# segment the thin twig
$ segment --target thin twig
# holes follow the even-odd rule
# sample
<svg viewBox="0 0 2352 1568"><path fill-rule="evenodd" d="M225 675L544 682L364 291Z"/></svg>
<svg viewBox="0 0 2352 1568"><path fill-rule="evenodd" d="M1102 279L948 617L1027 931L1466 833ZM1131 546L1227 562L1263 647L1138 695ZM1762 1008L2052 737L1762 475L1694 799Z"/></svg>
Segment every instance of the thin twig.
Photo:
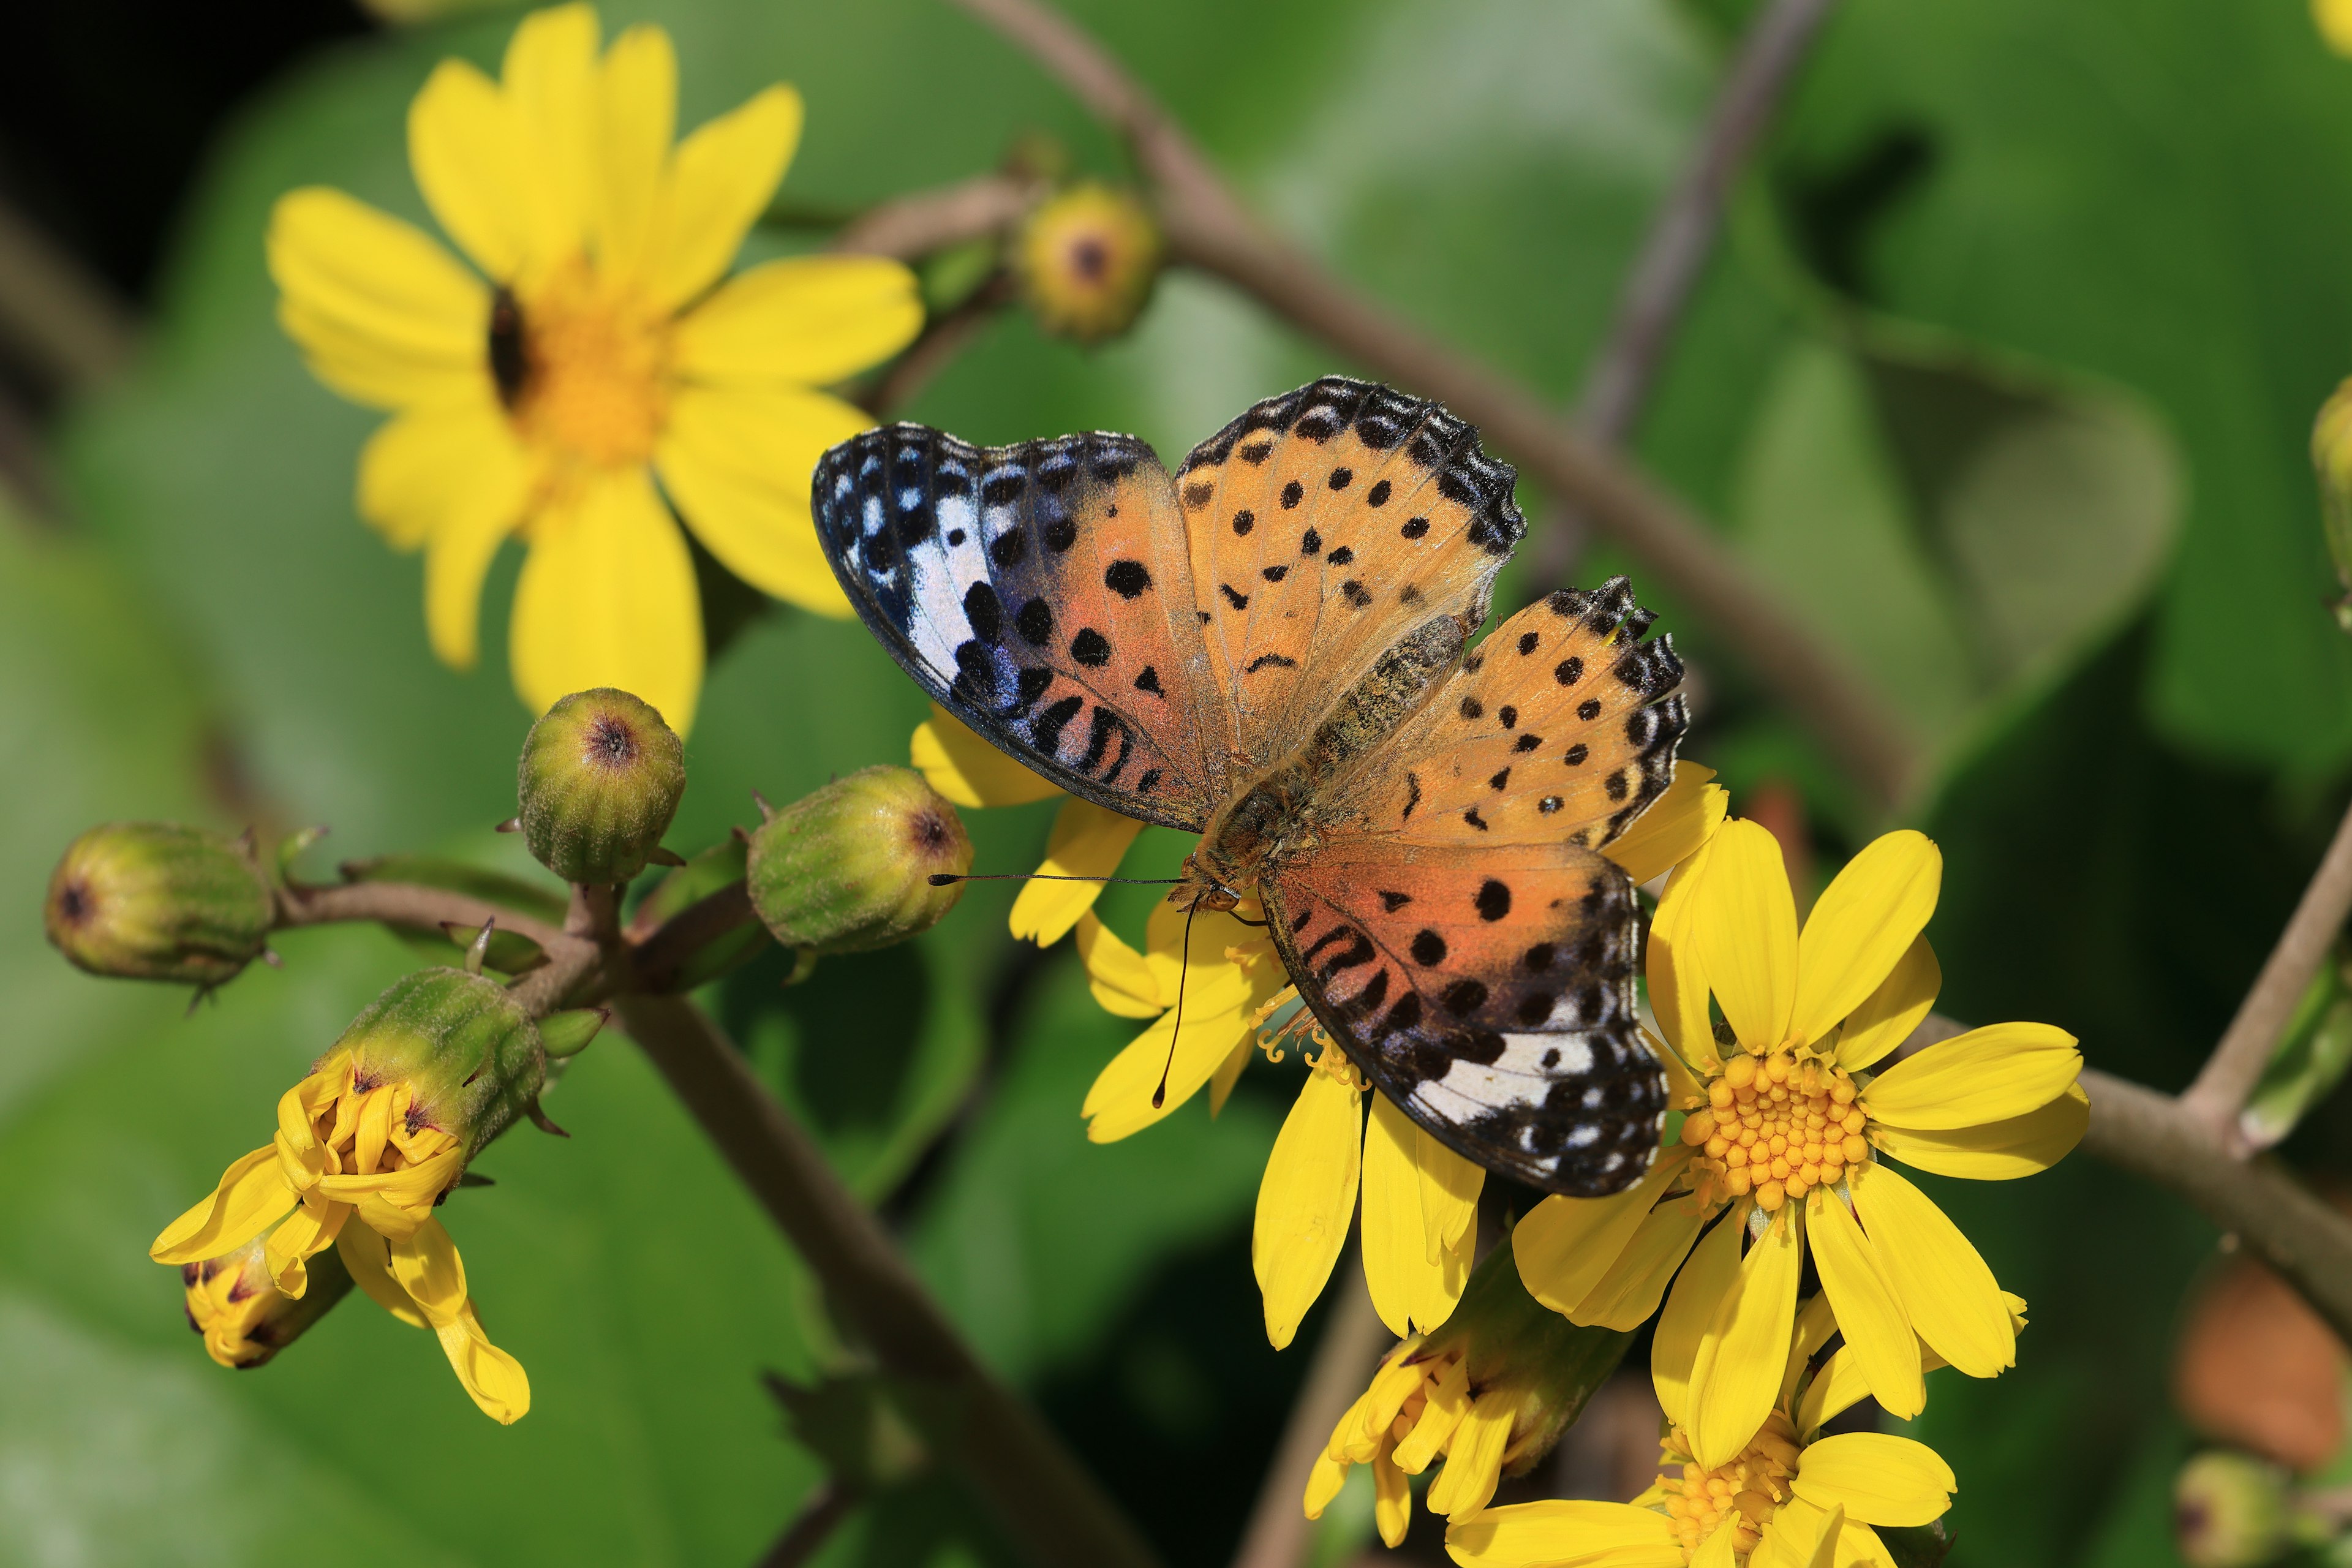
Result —
<svg viewBox="0 0 2352 1568"><path fill-rule="evenodd" d="M2207 1122L2173 1098L2087 1068L2080 1079L2090 1099L2091 1117L2082 1149L2179 1194L2226 1230L2234 1233L2296 1288L2346 1342L2352 1342L2352 1222L2268 1161L2247 1162L2233 1156Z"/></svg>
<svg viewBox="0 0 2352 1568"><path fill-rule="evenodd" d="M897 1376L939 1384L962 1419L946 1442L959 1467L996 1508L1003 1526L1041 1563L1075 1568L1150 1568L1152 1552L1039 1416L982 1366L882 1230L708 1016L686 1000L626 994L616 1003L624 1023L732 1167L824 1284L843 1323L866 1342L882 1366Z"/></svg>
<svg viewBox="0 0 2352 1568"><path fill-rule="evenodd" d="M2238 1131L2238 1118L2295 1009L2352 910L2352 809L2347 811L2294 911L2224 1035L2179 1102L2182 1110L2226 1146L2242 1154L2247 1149Z"/></svg>
<svg viewBox="0 0 2352 1568"><path fill-rule="evenodd" d="M82 393L120 371L132 356L136 334L131 311L105 284L13 207L0 203L0 346L39 383L64 393Z"/></svg>
<svg viewBox="0 0 2352 1568"><path fill-rule="evenodd" d="M947 186L905 195L874 207L843 227L829 245L835 251L887 256L910 261L965 242L1000 232L1021 216L1036 197L1036 185L1003 174L988 174Z"/></svg>
<svg viewBox="0 0 2352 1568"><path fill-rule="evenodd" d="M1032 0L954 0L1030 54L1095 114L1125 137L1151 187L1172 257L1224 279L1278 315L1402 386L1443 401L1559 493L1573 498L1678 600L1729 640L1879 805L1889 807L1906 797L1919 761L1910 739L1879 697L1761 588L1703 524L1632 466L1580 434L1527 386L1452 351L1370 301L1298 247L1273 237L1253 219L1190 139L1107 51L1061 15Z"/></svg>
<svg viewBox="0 0 2352 1568"><path fill-rule="evenodd" d="M804 1501L803 1508L761 1561L757 1568L798 1568L818 1551L860 1500L856 1490L842 1484L836 1478L825 1478Z"/></svg>
<svg viewBox="0 0 2352 1568"><path fill-rule="evenodd" d="M1576 424L1593 440L1614 447L1627 440L1652 390L1666 347L1715 247L1729 191L1767 128L1834 0L1770 0L1748 29L1714 103L1696 149L1657 213L1622 289L1610 331L1587 375L1575 414ZM1554 505L1537 536L1534 568L1538 584L1565 585L1586 526L1580 513L1564 500Z"/></svg>
<svg viewBox="0 0 2352 1568"><path fill-rule="evenodd" d="M1366 1292L1349 1279L1323 1331L1265 1479L1234 1562L1234 1568L1293 1568L1303 1560L1310 1532L1302 1501L1314 1465L1336 1426L1362 1391L1378 1357L1392 1341ZM1357 1272L1351 1264L1359 1255L1352 1247L1336 1272L1344 1279Z"/></svg>
<svg viewBox="0 0 2352 1568"><path fill-rule="evenodd" d="M386 881L363 881L337 885L289 887L281 891L279 925L293 926L356 921L370 921L434 931L446 924L478 929L487 921L494 921L499 930L527 937L553 957L561 947L583 945L562 931L529 915L451 889Z"/></svg>
<svg viewBox="0 0 2352 1568"><path fill-rule="evenodd" d="M674 989L677 978L697 953L709 945L757 919L745 883L732 882L685 909L645 935L635 947L635 966L639 987L660 994Z"/></svg>

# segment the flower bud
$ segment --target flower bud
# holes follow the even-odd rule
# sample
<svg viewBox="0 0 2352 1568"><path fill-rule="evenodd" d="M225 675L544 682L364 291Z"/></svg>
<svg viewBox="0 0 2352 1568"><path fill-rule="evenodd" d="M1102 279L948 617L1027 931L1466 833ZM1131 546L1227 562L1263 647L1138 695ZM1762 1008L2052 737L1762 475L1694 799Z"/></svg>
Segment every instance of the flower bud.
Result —
<svg viewBox="0 0 2352 1568"><path fill-rule="evenodd" d="M521 829L533 857L568 882L598 885L625 883L640 873L668 827L687 784L680 741L654 709L628 692L602 687L562 698L535 723L525 742L519 769Z"/></svg>
<svg viewBox="0 0 2352 1568"><path fill-rule="evenodd" d="M467 1161L520 1117L533 1113L545 1077L546 1055L538 1027L524 1008L497 981L453 968L429 968L399 979L355 1018L329 1055L350 1053L355 1086L398 1082L409 1089L409 1119L454 1134Z"/></svg>
<svg viewBox="0 0 2352 1568"><path fill-rule="evenodd" d="M961 896L961 882L933 885L933 876L961 876L971 868L971 847L954 807L909 768L876 765L846 776L774 813L752 837L746 871L751 898L762 921L780 942L816 952L848 952L887 947L919 934L945 915Z"/></svg>
<svg viewBox="0 0 2352 1568"><path fill-rule="evenodd" d="M1080 183L1045 201L1030 214L1018 237L1015 266L1026 301L1045 331L1091 344L1126 331L1147 303L1162 260L1161 235L1149 212L1132 194L1093 183Z"/></svg>
<svg viewBox="0 0 2352 1568"><path fill-rule="evenodd" d="M2340 582L2347 593L2333 606L2340 626L2352 632L2352 379L2346 380L2325 403L2315 422L2311 449L2323 504L2324 536Z"/></svg>
<svg viewBox="0 0 2352 1568"><path fill-rule="evenodd" d="M2227 1450L2209 1450L2189 1459L2177 1477L2174 1489L2174 1517L2177 1538L2182 1559L2193 1568L2255 1568L2283 1554L2291 1542L2284 1473L2277 1467L2251 1456Z"/></svg>
<svg viewBox="0 0 2352 1568"><path fill-rule="evenodd" d="M184 1308L190 1326L203 1337L207 1353L220 1365L236 1369L255 1368L268 1361L349 1293L354 1281L335 1252L322 1253L308 1269L308 1289L300 1298L287 1297L274 1285L265 1256L266 1233L225 1256L184 1265Z"/></svg>
<svg viewBox="0 0 2352 1568"><path fill-rule="evenodd" d="M91 829L69 845L48 884L44 920L49 940L76 965L93 973L216 986L226 983L262 952L275 916L274 894L247 844L220 835L176 825L116 823Z"/></svg>

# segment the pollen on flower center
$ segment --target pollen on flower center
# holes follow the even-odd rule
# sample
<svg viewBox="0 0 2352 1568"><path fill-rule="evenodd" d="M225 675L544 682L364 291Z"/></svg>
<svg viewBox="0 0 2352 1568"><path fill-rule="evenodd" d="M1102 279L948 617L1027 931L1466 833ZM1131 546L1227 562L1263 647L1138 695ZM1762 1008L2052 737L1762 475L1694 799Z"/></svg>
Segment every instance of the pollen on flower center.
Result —
<svg viewBox="0 0 2352 1568"><path fill-rule="evenodd" d="M1682 1428L1675 1427L1665 1441L1658 1483L1671 1528L1688 1562L1718 1527L1734 1529L1734 1557L1743 1563L1758 1544L1763 1524L1791 1492L1790 1482L1801 1453L1793 1427L1785 1414L1775 1411L1747 1449L1725 1465L1706 1469L1687 1459L1689 1442Z"/></svg>
<svg viewBox="0 0 2352 1568"><path fill-rule="evenodd" d="M514 320L495 312L488 335L490 354L502 393L512 385L509 405L522 436L593 467L618 467L644 462L651 457L667 412L667 381L671 333L667 317L639 300L601 285L583 262L557 271L516 308ZM501 332L519 333L520 374L500 362Z"/></svg>
<svg viewBox="0 0 2352 1568"><path fill-rule="evenodd" d="M1865 1114L1855 1101L1856 1087L1844 1070L1811 1056L1801 1060L1782 1050L1765 1057L1736 1052L1707 1086L1708 1104L1685 1120L1681 1141L1721 1165L1723 1191L1733 1198L1753 1192L1760 1207L1769 1212L1820 1185L1833 1184L1869 1156Z"/></svg>

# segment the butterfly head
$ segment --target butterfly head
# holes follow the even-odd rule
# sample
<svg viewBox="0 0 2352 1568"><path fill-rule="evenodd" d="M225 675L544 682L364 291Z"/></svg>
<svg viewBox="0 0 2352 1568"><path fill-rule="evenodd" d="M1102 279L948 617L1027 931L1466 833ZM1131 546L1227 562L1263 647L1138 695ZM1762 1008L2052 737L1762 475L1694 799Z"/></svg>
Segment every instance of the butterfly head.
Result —
<svg viewBox="0 0 2352 1568"><path fill-rule="evenodd" d="M1211 863L1217 858L1205 845L1184 861L1182 877L1170 895L1169 901L1187 909L1203 909L1216 913L1235 910L1244 895L1242 889L1234 885L1237 879L1222 866Z"/></svg>

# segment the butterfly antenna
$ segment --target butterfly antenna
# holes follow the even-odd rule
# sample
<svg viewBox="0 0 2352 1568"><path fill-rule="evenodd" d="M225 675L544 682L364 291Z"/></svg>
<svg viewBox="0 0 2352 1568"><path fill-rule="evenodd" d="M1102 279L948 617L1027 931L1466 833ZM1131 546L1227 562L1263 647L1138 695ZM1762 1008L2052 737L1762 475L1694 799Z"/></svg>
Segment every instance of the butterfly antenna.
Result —
<svg viewBox="0 0 2352 1568"><path fill-rule="evenodd" d="M1174 1054L1181 1034L1186 978L1189 974L1190 939L1192 921L1201 901L1197 897L1187 910L1180 971L1179 991L1175 1005L1175 1023L1167 1057L1161 1076L1152 1096L1152 1107L1156 1110L1163 1107Z"/></svg>
<svg viewBox="0 0 2352 1568"><path fill-rule="evenodd" d="M1174 885L1183 879L1180 878L1158 879L1132 879L1114 877L1096 877L1038 873L971 874L936 873L928 878L929 884L937 887L974 880L1004 879L1030 879L1064 880L1110 884L1159 886Z"/></svg>

